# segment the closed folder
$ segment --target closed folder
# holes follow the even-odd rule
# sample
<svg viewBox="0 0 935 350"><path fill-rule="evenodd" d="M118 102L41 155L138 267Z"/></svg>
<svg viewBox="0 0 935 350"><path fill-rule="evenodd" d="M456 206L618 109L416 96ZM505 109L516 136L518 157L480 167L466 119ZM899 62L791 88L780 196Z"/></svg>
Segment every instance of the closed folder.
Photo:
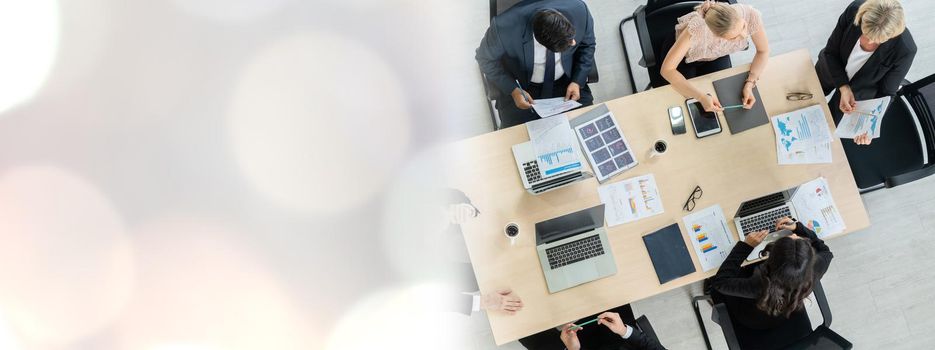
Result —
<svg viewBox="0 0 935 350"><path fill-rule="evenodd" d="M660 283L662 284L682 276L692 273L696 271L688 249L685 244L679 227L676 222L666 227L642 237L651 259L654 268Z"/></svg>

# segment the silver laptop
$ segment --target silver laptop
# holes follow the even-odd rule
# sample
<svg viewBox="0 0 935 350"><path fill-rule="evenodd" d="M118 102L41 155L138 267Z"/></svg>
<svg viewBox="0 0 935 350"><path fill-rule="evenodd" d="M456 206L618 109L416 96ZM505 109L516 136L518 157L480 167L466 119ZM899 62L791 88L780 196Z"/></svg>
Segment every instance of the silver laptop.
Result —
<svg viewBox="0 0 935 350"><path fill-rule="evenodd" d="M743 240L750 233L765 230L770 231L767 236L751 253L746 260L752 261L760 258L760 253L766 245L781 238L793 234L788 230L776 230L776 222L779 218L786 217L794 218L798 216L791 200L798 187L789 189L743 202L740 206L733 220L737 230Z"/></svg>
<svg viewBox="0 0 935 350"><path fill-rule="evenodd" d="M535 224L538 257L544 273L549 292L553 293L595 280L616 274L617 270L604 227L604 204L541 222Z"/></svg>
<svg viewBox="0 0 935 350"><path fill-rule="evenodd" d="M536 195L550 191L594 176L587 172L579 170L547 176L540 171L532 141L522 143L512 146L512 149L518 170L525 189L532 194ZM578 153L579 159L581 159L580 150L576 149Z"/></svg>

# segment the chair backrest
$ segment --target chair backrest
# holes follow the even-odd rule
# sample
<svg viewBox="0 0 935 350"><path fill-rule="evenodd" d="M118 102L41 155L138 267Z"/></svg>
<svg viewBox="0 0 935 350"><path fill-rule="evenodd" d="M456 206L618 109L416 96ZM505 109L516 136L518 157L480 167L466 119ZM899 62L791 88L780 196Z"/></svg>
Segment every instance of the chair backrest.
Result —
<svg viewBox="0 0 935 350"><path fill-rule="evenodd" d="M490 18L491 19L496 16L522 1L523 0L489 0L489 4Z"/></svg>
<svg viewBox="0 0 935 350"><path fill-rule="evenodd" d="M931 164L935 163L935 128L935 117L932 104L935 100L935 73L927 77L903 87L898 94L898 97L904 97L911 107L919 123L918 126L925 140L925 150L927 154L927 164Z"/></svg>

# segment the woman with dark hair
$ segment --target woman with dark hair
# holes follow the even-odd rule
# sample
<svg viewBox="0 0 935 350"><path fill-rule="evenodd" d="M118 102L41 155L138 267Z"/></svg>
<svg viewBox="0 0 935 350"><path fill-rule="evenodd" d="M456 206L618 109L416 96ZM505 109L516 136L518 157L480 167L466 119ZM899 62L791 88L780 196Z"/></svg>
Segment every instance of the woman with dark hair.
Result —
<svg viewBox="0 0 935 350"><path fill-rule="evenodd" d="M804 308L804 301L811 294L813 286L826 272L833 257L828 247L809 227L786 217L777 221L776 230L791 230L792 234L767 245L762 254L768 256L767 260L741 267L742 263L757 245L761 243L767 232L761 231L748 235L744 242L738 242L727 257L710 283L712 298L718 303L725 303L741 344L742 348L767 348L806 336L811 332L811 326Z"/></svg>

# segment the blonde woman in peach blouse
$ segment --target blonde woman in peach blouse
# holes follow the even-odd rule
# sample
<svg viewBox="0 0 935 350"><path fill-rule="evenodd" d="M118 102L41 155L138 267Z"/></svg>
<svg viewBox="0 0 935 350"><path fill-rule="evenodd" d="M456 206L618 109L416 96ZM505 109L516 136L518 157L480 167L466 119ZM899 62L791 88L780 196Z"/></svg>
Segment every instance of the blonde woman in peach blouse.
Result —
<svg viewBox="0 0 935 350"><path fill-rule="evenodd" d="M694 86L687 79L731 67L728 55L747 48L750 38L754 42L756 51L747 81L742 90L743 108L750 109L756 102L753 90L768 61L769 53L768 40L759 11L748 5L713 2L709 0L698 6L695 11L679 18L676 27L676 35L675 42L669 50L661 67L661 74L682 96L696 98L703 106L706 111L723 111L722 107L716 96Z"/></svg>

